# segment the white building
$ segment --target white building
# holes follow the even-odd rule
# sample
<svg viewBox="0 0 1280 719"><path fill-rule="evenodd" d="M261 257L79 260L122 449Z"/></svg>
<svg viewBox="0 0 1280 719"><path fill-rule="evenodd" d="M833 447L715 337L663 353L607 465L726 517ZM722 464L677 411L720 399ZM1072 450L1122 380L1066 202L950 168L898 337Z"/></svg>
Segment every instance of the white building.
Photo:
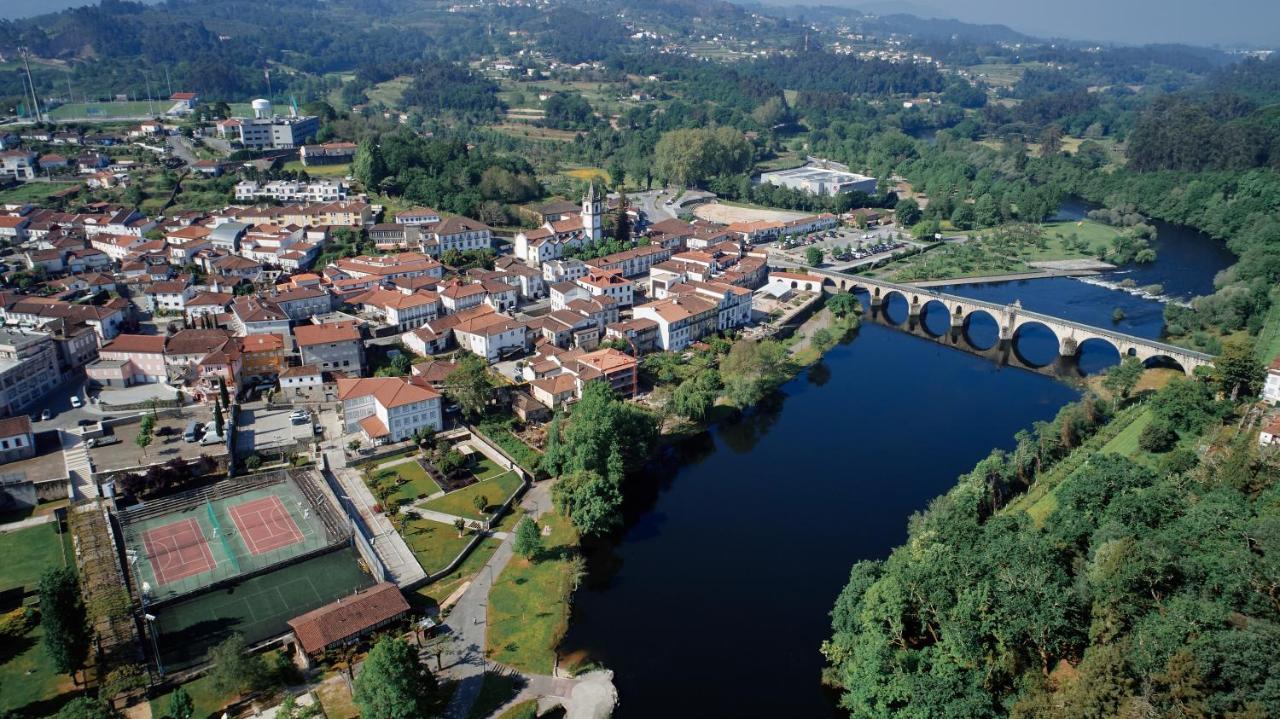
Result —
<svg viewBox="0 0 1280 719"><path fill-rule="evenodd" d="M1275 404L1280 404L1280 357L1277 357L1272 363L1268 370L1262 395L1263 400Z"/></svg>
<svg viewBox="0 0 1280 719"><path fill-rule="evenodd" d="M603 239L603 199L596 194L594 184L582 200L582 209L578 217L557 221L549 221L536 230L522 231L515 236L514 255L531 266L538 267L547 261L561 258L567 249L597 243Z"/></svg>
<svg viewBox="0 0 1280 719"><path fill-rule="evenodd" d="M36 171L36 153L25 150L13 150L0 153L0 178L10 178L22 180L28 180L34 178Z"/></svg>
<svg viewBox="0 0 1280 719"><path fill-rule="evenodd" d="M235 188L235 200L251 202L264 199L282 202L302 203L313 202L330 202L345 201L349 194L349 187L345 181L328 179L305 182L278 180L262 183L250 180L240 181Z"/></svg>
<svg viewBox="0 0 1280 719"><path fill-rule="evenodd" d="M262 149L290 149L302 145L315 136L319 128L319 119L314 116L272 116L270 103L262 100L255 100L254 104L255 114L260 115L253 118L233 118L217 123L217 133L220 138L239 143L247 148ZM265 107L260 107L261 103L265 103Z"/></svg>
<svg viewBox="0 0 1280 719"><path fill-rule="evenodd" d="M491 364L498 361L504 354L521 351L526 348L526 325L509 316L496 312L462 322L453 328L454 335L460 347L487 360Z"/></svg>
<svg viewBox="0 0 1280 719"><path fill-rule="evenodd" d="M761 184L771 184L817 195L833 196L844 193L858 191L870 195L876 193L877 178L850 172L837 165L824 160L817 160L802 167L762 173L760 177Z"/></svg>
<svg viewBox="0 0 1280 719"><path fill-rule="evenodd" d="M401 441L410 437L423 428L437 433L443 426L441 395L429 386L416 384L402 378L390 377L338 379L338 397L342 404L345 433L360 433L376 444Z"/></svg>

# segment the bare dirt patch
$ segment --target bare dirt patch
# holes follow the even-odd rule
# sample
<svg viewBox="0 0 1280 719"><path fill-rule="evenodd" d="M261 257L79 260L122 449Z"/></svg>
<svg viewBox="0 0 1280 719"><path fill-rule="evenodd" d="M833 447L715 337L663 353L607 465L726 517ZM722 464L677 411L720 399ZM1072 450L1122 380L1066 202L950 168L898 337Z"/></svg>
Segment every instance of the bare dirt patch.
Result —
<svg viewBox="0 0 1280 719"><path fill-rule="evenodd" d="M769 220L785 222L807 216L806 213L758 208L742 207L718 203L704 203L693 207L693 213L699 218L725 225L737 222L747 222L759 220Z"/></svg>

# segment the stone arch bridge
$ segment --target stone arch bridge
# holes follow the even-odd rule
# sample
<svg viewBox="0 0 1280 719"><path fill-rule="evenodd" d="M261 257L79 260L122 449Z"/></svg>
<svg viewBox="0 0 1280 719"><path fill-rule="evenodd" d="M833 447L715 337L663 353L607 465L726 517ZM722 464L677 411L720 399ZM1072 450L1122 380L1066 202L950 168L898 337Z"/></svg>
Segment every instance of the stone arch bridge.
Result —
<svg viewBox="0 0 1280 719"><path fill-rule="evenodd" d="M1091 340L1101 340L1113 346L1122 357L1132 356L1143 362L1154 359L1171 360L1190 376L1197 367L1211 367L1214 361L1211 355L1155 341L1027 310L1017 303L1005 305L938 292L928 289L856 275L810 269L810 273L821 275L837 290L868 292L873 307L878 307L896 293L906 301L911 318L918 318L928 305L935 303L945 310L950 319L952 329L961 329L972 315L983 312L993 319L999 328L1000 344L1012 343L1022 327L1031 324L1039 324L1050 330L1057 339L1061 358L1075 357L1082 343Z"/></svg>

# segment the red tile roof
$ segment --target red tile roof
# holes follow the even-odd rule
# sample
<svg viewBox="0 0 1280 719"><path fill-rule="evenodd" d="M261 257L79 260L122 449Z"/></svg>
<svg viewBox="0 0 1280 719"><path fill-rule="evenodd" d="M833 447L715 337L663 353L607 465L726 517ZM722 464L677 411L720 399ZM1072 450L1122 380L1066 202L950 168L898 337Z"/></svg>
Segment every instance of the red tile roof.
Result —
<svg viewBox="0 0 1280 719"><path fill-rule="evenodd" d="M316 653L332 645L355 637L406 614L410 607L395 584L382 582L370 588L289 620L289 624L302 647L307 653Z"/></svg>

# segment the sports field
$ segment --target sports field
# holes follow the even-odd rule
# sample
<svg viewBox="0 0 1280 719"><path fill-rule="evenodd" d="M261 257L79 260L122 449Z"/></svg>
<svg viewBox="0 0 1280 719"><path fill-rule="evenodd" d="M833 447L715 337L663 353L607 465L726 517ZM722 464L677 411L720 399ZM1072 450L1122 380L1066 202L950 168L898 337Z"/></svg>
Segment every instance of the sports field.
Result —
<svg viewBox="0 0 1280 719"><path fill-rule="evenodd" d="M254 573L345 541L345 524L336 518L336 509L318 505L305 495L295 480L281 477L275 482L243 489L224 483L215 490L176 497L163 504L128 510L120 514L130 561L140 592L153 604L168 602L242 575Z"/></svg>
<svg viewBox="0 0 1280 719"><path fill-rule="evenodd" d="M50 118L57 120L130 118L149 116L166 112L174 103L167 100L158 100L151 102L145 101L75 103L64 104L48 112Z"/></svg>
<svg viewBox="0 0 1280 719"><path fill-rule="evenodd" d="M234 633L242 634L246 641L253 644L288 631L287 620L374 584L373 579L362 570L358 554L353 548L342 548L247 579L241 582L170 604L155 610L158 645L166 673L193 665L203 660L210 648Z"/></svg>

